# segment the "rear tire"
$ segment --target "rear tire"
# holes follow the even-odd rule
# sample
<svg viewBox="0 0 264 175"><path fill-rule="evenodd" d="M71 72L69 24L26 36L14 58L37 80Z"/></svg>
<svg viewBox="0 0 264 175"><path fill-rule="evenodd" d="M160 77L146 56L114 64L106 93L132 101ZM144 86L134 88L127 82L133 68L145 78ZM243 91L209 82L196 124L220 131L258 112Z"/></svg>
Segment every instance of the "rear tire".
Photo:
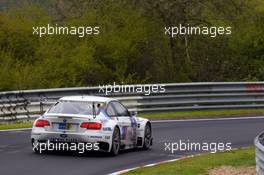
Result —
<svg viewBox="0 0 264 175"><path fill-rule="evenodd" d="M38 142L33 139L32 139L31 143L32 145L32 149L33 153L40 154L40 147L39 142ZM35 145L35 146L34 147L34 145Z"/></svg>
<svg viewBox="0 0 264 175"><path fill-rule="evenodd" d="M145 150L151 149L152 143L152 133L151 126L148 122L145 127L144 134L144 140L142 149Z"/></svg>
<svg viewBox="0 0 264 175"><path fill-rule="evenodd" d="M112 142L111 153L110 151L111 156L115 156L119 154L120 148L120 143L121 145L120 140L120 132L118 128L116 127L115 127L112 138Z"/></svg>

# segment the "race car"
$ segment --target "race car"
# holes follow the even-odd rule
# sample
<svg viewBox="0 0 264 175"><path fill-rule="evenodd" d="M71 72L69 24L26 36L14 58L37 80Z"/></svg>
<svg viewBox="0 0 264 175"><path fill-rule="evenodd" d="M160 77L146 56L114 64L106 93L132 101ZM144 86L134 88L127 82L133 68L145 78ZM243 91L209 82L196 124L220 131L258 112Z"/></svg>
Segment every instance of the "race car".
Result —
<svg viewBox="0 0 264 175"><path fill-rule="evenodd" d="M113 156L118 155L120 150L135 148L140 148L146 150L151 148L153 140L151 123L148 119L137 117L135 112L129 112L127 108L122 103L115 99L111 98L92 96L67 96L61 98L42 115L34 121L31 133L31 141L34 152L39 152L41 144L54 143L64 143L68 144L75 143L89 143L96 147L96 151L108 152Z"/></svg>

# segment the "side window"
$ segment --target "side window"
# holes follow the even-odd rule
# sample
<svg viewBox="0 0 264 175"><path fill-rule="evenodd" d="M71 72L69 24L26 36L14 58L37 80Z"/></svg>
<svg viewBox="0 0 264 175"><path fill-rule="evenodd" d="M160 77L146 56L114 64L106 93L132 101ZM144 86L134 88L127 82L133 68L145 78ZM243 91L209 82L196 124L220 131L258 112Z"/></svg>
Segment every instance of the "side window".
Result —
<svg viewBox="0 0 264 175"><path fill-rule="evenodd" d="M116 110L117 114L117 116L130 116L127 109L121 104L118 102L113 102L113 104Z"/></svg>
<svg viewBox="0 0 264 175"><path fill-rule="evenodd" d="M108 115L112 117L116 117L116 113L113 107L112 103L111 102L108 106L106 111Z"/></svg>

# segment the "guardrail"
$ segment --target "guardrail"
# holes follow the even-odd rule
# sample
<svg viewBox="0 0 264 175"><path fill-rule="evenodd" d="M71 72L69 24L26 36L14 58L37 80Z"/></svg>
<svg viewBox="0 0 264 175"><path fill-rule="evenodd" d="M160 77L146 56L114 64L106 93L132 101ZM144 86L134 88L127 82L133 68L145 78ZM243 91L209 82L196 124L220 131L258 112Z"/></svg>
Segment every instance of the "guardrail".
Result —
<svg viewBox="0 0 264 175"><path fill-rule="evenodd" d="M185 83L161 84L165 88L165 92L153 93L149 95L144 95L144 92L138 93L134 92L116 93L109 93L106 95L100 91L102 87L90 87L68 88L48 89L30 90L18 91L0 92L0 120L13 120L23 118L28 118L35 117L46 110L47 108L62 96L75 95L93 95L115 97L124 103L130 110L134 110L140 113L153 112L162 112L169 111L190 110L212 109L251 108L260 108L264 107L264 82L220 82L216 83ZM134 85L137 86L152 86L150 85Z"/></svg>
<svg viewBox="0 0 264 175"><path fill-rule="evenodd" d="M262 133L256 137L254 143L255 141L256 157L256 175L263 175L264 173L264 133Z"/></svg>

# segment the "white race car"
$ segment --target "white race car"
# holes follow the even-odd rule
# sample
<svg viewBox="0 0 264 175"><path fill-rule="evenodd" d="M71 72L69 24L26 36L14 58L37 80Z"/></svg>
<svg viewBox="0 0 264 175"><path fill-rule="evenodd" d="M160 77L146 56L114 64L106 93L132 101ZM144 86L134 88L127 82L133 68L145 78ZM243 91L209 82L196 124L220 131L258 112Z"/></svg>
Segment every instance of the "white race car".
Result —
<svg viewBox="0 0 264 175"><path fill-rule="evenodd" d="M93 145L87 146L91 149L108 152L109 152L113 155L117 155L120 150L134 148L150 149L152 145L152 130L150 121L147 119L136 117L134 112L129 112L118 100L110 98L90 96L67 96L59 99L58 102L51 107L34 122L31 134L31 140L34 152L39 152L40 147L44 144L51 143L55 144L62 143L68 145L63 145L65 149L69 144L88 143ZM53 150L55 148L53 144Z"/></svg>

